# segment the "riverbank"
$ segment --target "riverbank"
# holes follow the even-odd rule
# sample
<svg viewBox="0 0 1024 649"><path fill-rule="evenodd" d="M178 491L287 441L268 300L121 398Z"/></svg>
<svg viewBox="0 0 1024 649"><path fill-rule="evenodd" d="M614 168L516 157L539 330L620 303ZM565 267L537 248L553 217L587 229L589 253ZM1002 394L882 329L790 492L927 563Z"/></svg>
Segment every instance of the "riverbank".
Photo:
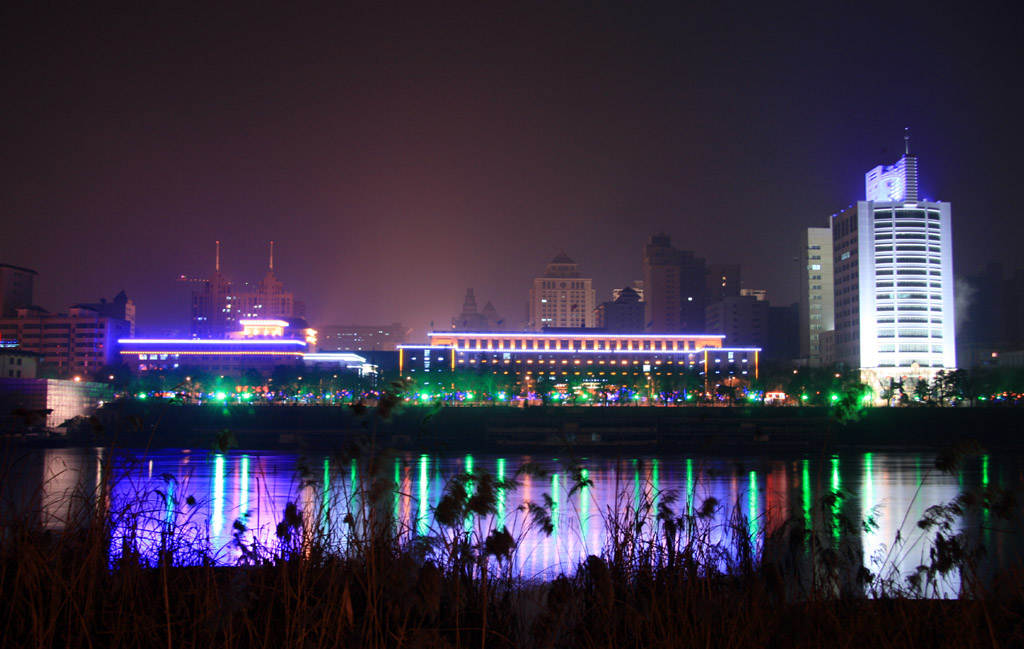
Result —
<svg viewBox="0 0 1024 649"><path fill-rule="evenodd" d="M209 447L227 432L241 448L340 448L363 436L373 436L381 444L409 450L429 451L446 449L523 451L570 446L586 451L651 450L682 452L740 449L750 451L807 447L819 450L824 443L838 447L876 447L941 448L965 439L974 439L988 448L1024 448L1024 408L867 408L853 421L835 422L825 408L795 407L541 407L519 408L497 406L451 407L408 406L384 420L370 407L359 412L348 406L181 405L149 400L110 404L99 411L94 421L80 428L67 440L50 440L46 443L94 443L124 447Z"/></svg>

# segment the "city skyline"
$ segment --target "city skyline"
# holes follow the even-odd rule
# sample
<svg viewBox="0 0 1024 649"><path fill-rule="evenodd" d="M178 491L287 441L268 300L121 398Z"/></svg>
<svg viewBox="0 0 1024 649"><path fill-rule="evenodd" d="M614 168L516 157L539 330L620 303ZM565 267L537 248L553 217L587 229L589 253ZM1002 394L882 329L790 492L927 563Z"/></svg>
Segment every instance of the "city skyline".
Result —
<svg viewBox="0 0 1024 649"><path fill-rule="evenodd" d="M123 290L136 302L141 330L188 326L189 288L178 276L207 277L213 269L213 241L222 241L222 267L233 282L256 282L266 271L266 242L276 240L276 274L319 324L403 322L421 339L431 323L448 323L471 286L511 322L524 320L530 282L561 248L592 276L598 304L641 276L642 244L660 231L710 264L743 264L745 288L766 289L773 305L797 301L799 274L791 253L802 229L825 226L829 216L861 199L864 171L899 158L909 126L911 151L922 161L920 195L956 204L954 272L973 273L987 260L1014 266L1021 225L1002 215L1008 192L1022 167L1015 154L1022 137L1013 120L1021 102L1009 91L1010 27L996 18L885 5L885 25L867 4L836 11L809 4L750 9L602 6L558 7L338 8L304 16L284 10L238 14L207 9L97 13L81 7L57 11L31 6L3 9L5 109L2 192L9 235L0 244L0 262L35 269L36 302L52 311Z"/></svg>

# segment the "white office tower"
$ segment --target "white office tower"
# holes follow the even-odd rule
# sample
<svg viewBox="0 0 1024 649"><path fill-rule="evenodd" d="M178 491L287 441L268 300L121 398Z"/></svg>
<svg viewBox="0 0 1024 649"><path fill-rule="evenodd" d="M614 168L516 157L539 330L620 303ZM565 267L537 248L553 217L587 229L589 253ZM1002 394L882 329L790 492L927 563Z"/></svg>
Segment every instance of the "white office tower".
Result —
<svg viewBox="0 0 1024 649"><path fill-rule="evenodd" d="M873 186L903 200L866 200L834 216L832 225L835 284L835 348L837 360L850 368L861 368L862 381L877 389L891 380L930 378L940 370L950 370L956 367L951 222L951 204L917 200L916 161L905 155L896 166L873 169L866 178L870 199Z"/></svg>

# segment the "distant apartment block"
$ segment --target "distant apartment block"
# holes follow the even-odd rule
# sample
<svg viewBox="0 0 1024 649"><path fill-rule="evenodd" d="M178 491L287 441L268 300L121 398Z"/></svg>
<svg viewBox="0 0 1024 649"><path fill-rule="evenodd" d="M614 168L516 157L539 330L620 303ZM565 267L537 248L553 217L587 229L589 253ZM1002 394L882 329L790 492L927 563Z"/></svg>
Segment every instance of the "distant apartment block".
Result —
<svg viewBox="0 0 1024 649"><path fill-rule="evenodd" d="M732 347L752 347L765 348L768 344L768 302L752 296L729 296L706 308L706 333L724 335L724 345Z"/></svg>
<svg viewBox="0 0 1024 649"><path fill-rule="evenodd" d="M638 334L644 332L644 326L645 306L641 300L641 296L633 289L629 286L616 290L617 296L613 301L604 302L597 307L595 318L596 327L610 333L627 333Z"/></svg>
<svg viewBox="0 0 1024 649"><path fill-rule="evenodd" d="M16 317L18 308L31 306L33 301L33 282L36 272L29 269L7 264L0 264L0 317L7 318Z"/></svg>
<svg viewBox="0 0 1024 649"><path fill-rule="evenodd" d="M60 377L91 374L105 366L120 363L117 340L130 336L131 326L127 320L102 316L97 311L81 306L69 308L68 314L52 313L37 307L25 307L17 309L17 317L0 319L0 338L5 342L16 342L22 350L41 354L39 366L41 374Z"/></svg>
<svg viewBox="0 0 1024 649"><path fill-rule="evenodd" d="M318 348L320 352L343 351L385 351L392 352L397 351L399 345L404 344L412 330L399 323L393 323L389 325L331 325L319 327L317 331Z"/></svg>
<svg viewBox="0 0 1024 649"><path fill-rule="evenodd" d="M822 365L821 334L834 328L834 311L832 233L830 228L809 228L802 232L799 249L800 277L799 325L800 329L799 352L800 358L806 359L808 365L814 367Z"/></svg>
<svg viewBox="0 0 1024 649"><path fill-rule="evenodd" d="M669 236L661 234L650 237L643 249L643 274L645 317L645 331L653 333L697 333L703 331L705 322L706 264L703 258L696 257L692 251L679 250L673 247Z"/></svg>
<svg viewBox="0 0 1024 649"><path fill-rule="evenodd" d="M97 313L102 317L123 320L127 321L130 326L131 335L135 336L136 316L136 311L134 302L121 290L113 299L109 301L104 298L95 303L80 303L73 306L88 309Z"/></svg>
<svg viewBox="0 0 1024 649"><path fill-rule="evenodd" d="M642 302L644 298L643 281L641 280L633 280L627 287L619 288L612 288L612 301L617 300L622 292L628 289L634 292L638 295L640 301Z"/></svg>
<svg viewBox="0 0 1024 649"><path fill-rule="evenodd" d="M708 264L706 271L706 280L705 297L706 305L711 305L728 297L736 297L741 295L742 285L741 268L740 264Z"/></svg>
<svg viewBox="0 0 1024 649"><path fill-rule="evenodd" d="M540 331L547 327L585 327L590 328L594 327L594 314L596 295L592 285L592 279L581 277L577 263L562 250L548 265L544 275L535 279L529 295L529 330Z"/></svg>

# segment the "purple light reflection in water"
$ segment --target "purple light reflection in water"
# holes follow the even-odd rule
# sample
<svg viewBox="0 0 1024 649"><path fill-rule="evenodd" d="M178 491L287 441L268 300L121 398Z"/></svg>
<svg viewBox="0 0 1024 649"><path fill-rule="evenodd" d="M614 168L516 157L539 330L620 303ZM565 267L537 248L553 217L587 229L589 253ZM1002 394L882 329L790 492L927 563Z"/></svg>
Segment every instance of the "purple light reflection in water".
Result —
<svg viewBox="0 0 1024 649"><path fill-rule="evenodd" d="M658 513L684 518L679 527L679 544L694 538L733 551L737 535L747 534L757 550L768 536L796 517L820 528L824 516L846 516L856 523L872 516L878 527L846 539L873 573L896 567L906 575L926 558L930 545L914 528L928 506L948 502L965 489L999 481L1010 487L1022 472L1022 457L986 457L969 463L958 477L932 471L934 455L907 453L852 453L833 458L802 457L777 459L676 456L625 458L592 457L581 461L581 476L593 484L574 489L570 471L553 457L480 455L445 458L407 454L392 458L380 473L399 488L386 499L400 540L439 532L432 513L450 477L469 469L519 481L519 488L498 494L498 515L467 521L464 529L481 543L491 529L504 525L517 541L513 572L528 577L548 578L571 571L588 556L614 548L638 556L658 549L665 539ZM204 548L221 564L235 564L260 552L266 557L279 549L278 526L289 503L295 503L303 518L293 535L314 534L341 553L352 540L353 522L367 520L369 505L360 495L360 465L324 456L232 451L225 454L173 450L112 455L104 449L38 450L18 459L4 474L2 512L29 511L41 526L59 531L79 517L92 516L105 501L115 529L110 559L135 559L154 565L162 552L180 565L199 561ZM995 533L990 513L982 526L973 518L960 524L979 527L990 553L1002 566L1019 559L1021 534ZM548 495L554 532L547 537L531 525L526 503L544 504ZM829 513L816 506L819 495L833 489L844 489L845 496ZM97 499L96 492L108 463L111 471L109 495ZM547 471L516 475L517 468L528 463ZM728 551L716 559L721 569L737 558ZM959 585L956 580L942 586L939 594L952 594ZM711 499L718 502L707 517L702 515ZM907 542L895 546L897 531Z"/></svg>

